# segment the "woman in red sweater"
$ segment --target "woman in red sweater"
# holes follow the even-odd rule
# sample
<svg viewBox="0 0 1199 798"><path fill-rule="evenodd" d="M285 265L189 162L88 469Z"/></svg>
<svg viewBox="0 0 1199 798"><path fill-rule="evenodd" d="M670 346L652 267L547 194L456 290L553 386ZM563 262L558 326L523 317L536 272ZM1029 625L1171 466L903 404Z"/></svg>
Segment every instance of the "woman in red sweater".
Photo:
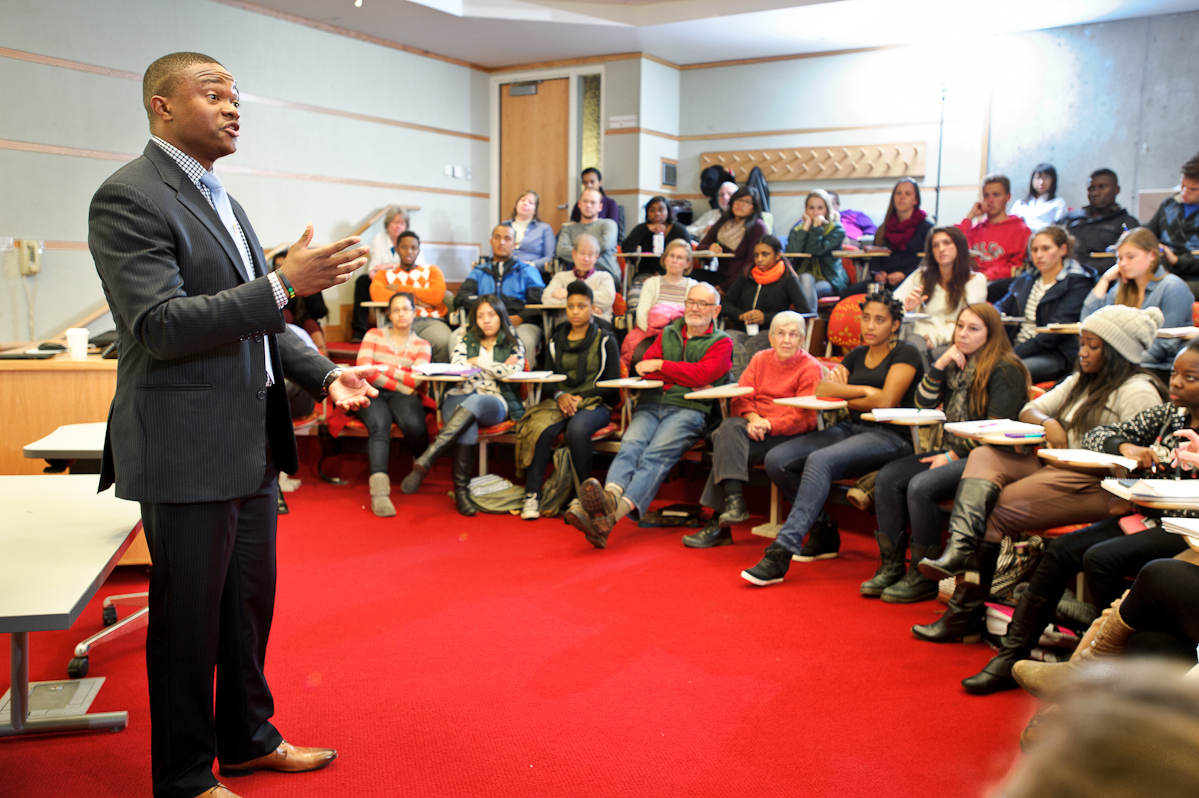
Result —
<svg viewBox="0 0 1199 798"><path fill-rule="evenodd" d="M684 545L695 549L732 544L731 526L749 518L742 492L743 483L748 480L750 467L762 462L771 448L816 428L816 411L775 405L774 398L813 395L822 375L821 364L803 349L805 323L801 314L783 310L773 316L768 334L772 349L756 353L739 379L739 386L754 388L754 393L732 399L730 414L713 435L713 464L701 502L716 511L707 525L698 532L683 538Z"/></svg>

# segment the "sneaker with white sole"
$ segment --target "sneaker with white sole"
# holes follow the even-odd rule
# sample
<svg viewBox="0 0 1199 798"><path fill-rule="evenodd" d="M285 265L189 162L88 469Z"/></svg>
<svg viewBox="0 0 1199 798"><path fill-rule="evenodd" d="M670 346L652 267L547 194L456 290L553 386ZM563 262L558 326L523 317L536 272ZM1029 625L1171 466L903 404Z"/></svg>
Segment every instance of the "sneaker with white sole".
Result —
<svg viewBox="0 0 1199 798"><path fill-rule="evenodd" d="M524 520L535 520L540 517L539 506L539 497L535 494L526 494L522 510L519 516Z"/></svg>

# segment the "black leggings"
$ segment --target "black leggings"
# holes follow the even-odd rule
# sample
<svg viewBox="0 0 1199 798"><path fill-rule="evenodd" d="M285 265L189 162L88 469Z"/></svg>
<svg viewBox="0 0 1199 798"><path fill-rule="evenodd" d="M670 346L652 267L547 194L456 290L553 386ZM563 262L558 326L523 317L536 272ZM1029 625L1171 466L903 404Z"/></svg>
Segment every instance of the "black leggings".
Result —
<svg viewBox="0 0 1199 798"><path fill-rule="evenodd" d="M1179 650L1188 652L1190 661L1195 662L1195 648L1199 641L1199 566L1176 559L1159 559L1145 565L1135 580L1127 598L1122 603L1119 612L1124 622L1139 633L1133 637L1164 636L1175 640Z"/></svg>
<svg viewBox="0 0 1199 798"><path fill-rule="evenodd" d="M1055 604L1059 601L1073 578L1081 571L1086 574L1087 583L1097 607L1105 609L1129 587L1127 577L1135 576L1146 563L1156 559L1172 557L1187 548L1182 536L1166 532L1159 527L1153 527L1132 535L1125 535L1119 526L1119 518L1108 518L1053 540L1047 548L1029 584L1029 591Z"/></svg>
<svg viewBox="0 0 1199 798"><path fill-rule="evenodd" d="M598 407L576 411L574 416L550 426L543 431L536 444L534 454L526 476L526 492L540 494L546 470L552 458L554 441L558 435L564 433L565 442L571 453L572 463L580 483L590 477L592 467L593 445L591 436L611 422L611 410L603 404Z"/></svg>

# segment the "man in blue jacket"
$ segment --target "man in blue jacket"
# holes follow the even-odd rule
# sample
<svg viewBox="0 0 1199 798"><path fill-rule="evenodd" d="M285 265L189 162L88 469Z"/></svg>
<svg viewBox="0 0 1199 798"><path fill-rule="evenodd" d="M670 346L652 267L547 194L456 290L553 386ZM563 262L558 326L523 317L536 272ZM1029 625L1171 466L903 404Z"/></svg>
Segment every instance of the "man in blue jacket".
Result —
<svg viewBox="0 0 1199 798"><path fill-rule="evenodd" d="M538 270L530 264L513 257L515 234L510 222L503 222L494 228L491 238L492 259L479 262L472 270L455 295L455 306L461 308L470 307L479 296L495 294L501 297L510 315L510 321L520 339L524 344L527 358L531 361L535 359L542 337L542 328L536 321L536 311L526 311L525 304L540 304L545 284Z"/></svg>

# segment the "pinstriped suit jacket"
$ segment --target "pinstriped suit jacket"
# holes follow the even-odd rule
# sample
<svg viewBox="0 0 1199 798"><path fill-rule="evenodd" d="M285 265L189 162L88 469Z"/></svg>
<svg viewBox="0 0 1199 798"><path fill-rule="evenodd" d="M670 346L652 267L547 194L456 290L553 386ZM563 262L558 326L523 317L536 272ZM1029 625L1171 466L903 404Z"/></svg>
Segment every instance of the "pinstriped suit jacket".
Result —
<svg viewBox="0 0 1199 798"><path fill-rule="evenodd" d="M213 208L175 162L151 140L143 155L108 178L94 195L89 211L89 246L116 324L120 351L116 392L109 416L99 490L115 483L118 497L144 502L185 503L229 500L255 492L262 484L268 435L276 466L292 474L299 467L283 380L284 373L315 395L333 364L304 345L287 329L266 277L248 280L236 245ZM241 206L230 197L234 213L246 235L258 274L265 274L262 249ZM272 361L277 383L268 390L262 336L273 335Z"/></svg>

